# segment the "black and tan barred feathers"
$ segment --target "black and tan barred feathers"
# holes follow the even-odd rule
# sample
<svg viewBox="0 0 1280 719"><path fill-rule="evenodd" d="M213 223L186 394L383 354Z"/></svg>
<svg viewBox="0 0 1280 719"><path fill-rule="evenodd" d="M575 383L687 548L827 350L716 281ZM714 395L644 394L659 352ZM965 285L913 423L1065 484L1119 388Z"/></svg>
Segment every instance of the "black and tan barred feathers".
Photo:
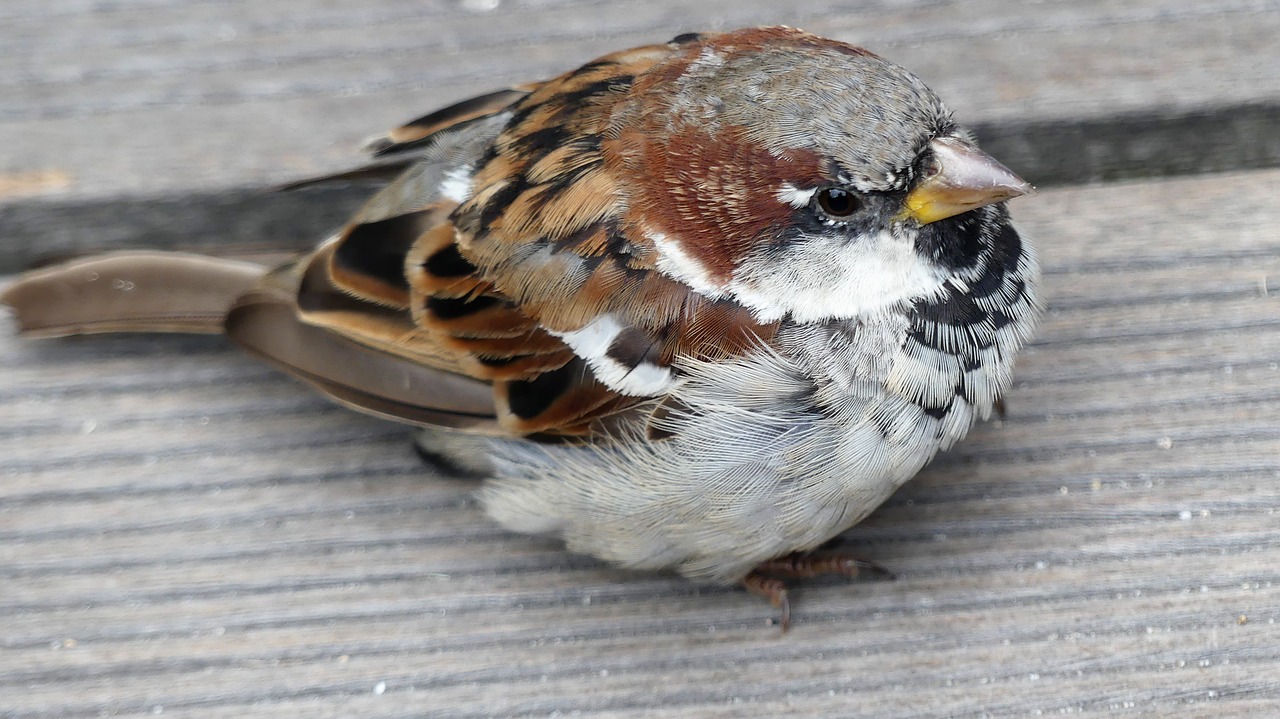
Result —
<svg viewBox="0 0 1280 719"><path fill-rule="evenodd" d="M443 111L426 115L373 145L384 158L450 147L461 132L469 148L485 147L473 157L462 156L440 176L400 178L377 195L328 252L320 254L334 288L363 301L409 313L384 329L433 348L416 358L493 383L501 422L519 433L585 434L592 424L662 392L671 380L669 365L678 354L712 358L735 354L772 335L774 325L755 322L749 313L733 303L706 298L656 270L653 244L641 223L628 216L630 194L622 186L637 179L625 163L652 140L640 128L619 125L637 76L665 63L688 63L698 55L673 42L609 55L549 82L490 95L455 106L456 118ZM299 297L309 320L352 332L337 318L316 313L305 287ZM593 342L588 360L574 354ZM432 181L444 192L426 191Z"/></svg>

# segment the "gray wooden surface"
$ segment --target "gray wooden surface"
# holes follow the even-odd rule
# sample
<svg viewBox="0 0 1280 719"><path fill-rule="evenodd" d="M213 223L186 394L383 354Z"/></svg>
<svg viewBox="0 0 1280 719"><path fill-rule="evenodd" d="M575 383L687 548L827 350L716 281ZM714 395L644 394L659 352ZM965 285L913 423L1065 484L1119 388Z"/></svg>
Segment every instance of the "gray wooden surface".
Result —
<svg viewBox="0 0 1280 719"><path fill-rule="evenodd" d="M359 194L265 196L264 185L349 163L358 138L468 92L564 68L610 47L665 38L686 29L782 21L867 44L919 71L1025 173L1050 187L1014 210L1042 250L1050 309L1039 338L1021 362L1006 421L983 425L842 540L845 548L893 568L896 582L811 581L796 591L795 628L779 638L769 606L736 590L697 588L673 577L623 572L494 527L470 500L471 484L431 476L408 447L409 431L333 407L214 338L127 336L19 343L0 317L0 717L151 715L212 717L757 716L1280 716L1280 169L1280 152L1273 122L1280 103L1280 10L1264 2L878 3L857 9L821 0L784 14L764 2L616 4L582 0L487 3L157 0L7 0L0 9L0 261L5 272L42 255L113 245L300 245L326 229ZM1067 182L1141 174L1190 176L1071 186Z"/></svg>

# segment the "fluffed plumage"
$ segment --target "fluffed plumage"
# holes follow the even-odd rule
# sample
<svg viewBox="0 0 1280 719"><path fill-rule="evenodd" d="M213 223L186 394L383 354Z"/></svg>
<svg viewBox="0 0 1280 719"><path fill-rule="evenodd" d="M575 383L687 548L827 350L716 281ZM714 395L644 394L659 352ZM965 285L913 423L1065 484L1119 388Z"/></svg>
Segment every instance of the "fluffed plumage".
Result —
<svg viewBox="0 0 1280 719"><path fill-rule="evenodd" d="M1010 222L1002 201L1031 191L1029 186L975 147L938 98L918 78L865 50L782 27L680 37L603 57L549 81L490 93L426 115L371 142L373 165L319 180L376 179L386 183L345 227L313 252L276 269L180 254L118 253L35 271L4 294L25 332L41 336L104 331L218 331L350 407L429 428L423 443L489 475L480 493L490 515L516 531L560 534L571 548L629 567L676 570L697 580L743 581L785 607L785 592L752 570L815 548L860 520L991 409L1009 385L1014 354L1030 338L1039 311L1037 262Z"/></svg>

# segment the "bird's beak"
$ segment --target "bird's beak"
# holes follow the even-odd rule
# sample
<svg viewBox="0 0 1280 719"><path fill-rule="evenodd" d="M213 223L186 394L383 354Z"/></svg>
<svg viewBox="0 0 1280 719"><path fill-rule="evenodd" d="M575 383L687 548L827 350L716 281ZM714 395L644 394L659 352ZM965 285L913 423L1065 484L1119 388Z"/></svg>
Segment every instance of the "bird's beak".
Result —
<svg viewBox="0 0 1280 719"><path fill-rule="evenodd" d="M931 165L906 196L902 216L912 218L924 225L996 202L1034 193L1034 188L992 157L971 144L955 137L941 137L930 142L929 147L932 154Z"/></svg>

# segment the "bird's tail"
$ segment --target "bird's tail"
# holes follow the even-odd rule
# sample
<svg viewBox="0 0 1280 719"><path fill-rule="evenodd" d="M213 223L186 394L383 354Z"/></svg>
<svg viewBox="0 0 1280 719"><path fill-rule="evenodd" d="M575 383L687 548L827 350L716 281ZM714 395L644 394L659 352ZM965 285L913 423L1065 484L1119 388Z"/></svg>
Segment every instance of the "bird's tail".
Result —
<svg viewBox="0 0 1280 719"><path fill-rule="evenodd" d="M378 348L360 337L305 322L296 303L306 263L289 263L273 268L258 263L173 252L131 251L93 256L27 272L0 295L0 302L11 307L22 335L40 337L115 332L225 333L238 345L307 383L339 403L373 415L421 426L457 429L484 434L502 433L494 412L493 388L490 384L426 362L421 358Z"/></svg>
<svg viewBox="0 0 1280 719"><path fill-rule="evenodd" d="M23 335L45 337L112 332L171 332L216 334L224 331L224 319L239 297L259 283L269 268L255 263L174 252L122 251L79 259L28 272L0 295L0 303L11 306Z"/></svg>

